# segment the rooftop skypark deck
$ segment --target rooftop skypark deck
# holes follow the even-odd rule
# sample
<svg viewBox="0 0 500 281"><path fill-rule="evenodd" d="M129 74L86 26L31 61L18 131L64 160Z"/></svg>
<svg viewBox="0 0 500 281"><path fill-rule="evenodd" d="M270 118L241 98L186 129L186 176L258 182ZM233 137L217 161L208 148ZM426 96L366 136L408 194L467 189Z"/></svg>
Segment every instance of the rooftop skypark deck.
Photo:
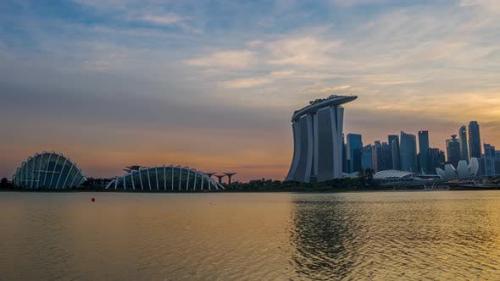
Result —
<svg viewBox="0 0 500 281"><path fill-rule="evenodd" d="M309 103L311 104L307 106L294 112L293 116L292 117L292 122L296 121L297 120L302 116L305 114L309 114L314 113L319 109L328 106L340 105L346 103L350 102L358 98L356 97L358 96L348 96L332 95L327 98L323 99L317 99Z"/></svg>

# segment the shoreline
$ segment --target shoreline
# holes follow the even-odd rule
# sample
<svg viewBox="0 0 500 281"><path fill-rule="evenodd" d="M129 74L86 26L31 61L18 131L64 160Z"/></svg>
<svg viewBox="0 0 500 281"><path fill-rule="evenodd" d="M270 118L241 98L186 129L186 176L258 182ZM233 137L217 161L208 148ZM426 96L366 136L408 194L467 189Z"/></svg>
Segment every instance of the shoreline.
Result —
<svg viewBox="0 0 500 281"><path fill-rule="evenodd" d="M117 193L140 194L206 194L229 193L298 193L305 194L309 193L313 194L341 193L352 193L375 192L419 192L456 191L500 191L500 186L494 187L458 187L436 188L429 189L427 188L395 188L353 189L339 189L317 190L280 190L276 189L268 190L236 190L214 191L201 191L173 192L151 191L126 191L104 190L94 190L96 189L88 190L77 189L71 190L33 190L11 189L0 189L0 192L36 193L86 193L90 192L99 193Z"/></svg>

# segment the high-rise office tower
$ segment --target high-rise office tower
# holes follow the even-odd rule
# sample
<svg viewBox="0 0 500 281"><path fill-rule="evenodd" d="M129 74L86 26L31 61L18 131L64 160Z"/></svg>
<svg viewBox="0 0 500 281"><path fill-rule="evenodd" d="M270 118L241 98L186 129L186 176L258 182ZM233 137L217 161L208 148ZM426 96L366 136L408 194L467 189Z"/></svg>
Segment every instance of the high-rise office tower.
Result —
<svg viewBox="0 0 500 281"><path fill-rule="evenodd" d="M496 152L495 147L489 144L484 144L484 175L487 176L495 176L496 173L495 168Z"/></svg>
<svg viewBox="0 0 500 281"><path fill-rule="evenodd" d="M364 171L369 170L373 170L373 146L371 145L367 145L363 147L362 154L362 168Z"/></svg>
<svg viewBox="0 0 500 281"><path fill-rule="evenodd" d="M290 181L306 182L317 181L324 181L342 177L343 165L343 117L344 109L342 105L358 98L354 96L339 96L333 95L325 99L320 99L313 101L307 106L294 112L292 119L292 125L294 141L294 151L293 158L289 172L286 179Z"/></svg>
<svg viewBox="0 0 500 281"><path fill-rule="evenodd" d="M396 170L400 170L401 169L400 160L400 153L399 136L397 135L389 135L388 137L388 141L391 148L392 169Z"/></svg>
<svg viewBox="0 0 500 281"><path fill-rule="evenodd" d="M342 172L345 173L349 173L349 165L347 148L347 144L346 144L344 135L342 135Z"/></svg>
<svg viewBox="0 0 500 281"><path fill-rule="evenodd" d="M373 170L376 171L380 171L387 170L391 169L392 165L392 158L390 146L389 147L388 143L379 141L375 141L373 148L372 158L373 160Z"/></svg>
<svg viewBox="0 0 500 281"><path fill-rule="evenodd" d="M380 169L383 170L388 170L392 169L392 150L390 145L386 142L382 142L381 147L381 164Z"/></svg>
<svg viewBox="0 0 500 281"><path fill-rule="evenodd" d="M467 131L466 126L461 126L459 129L459 134L458 134L460 145L461 156L461 160L465 160L468 161L469 159L469 153L467 137Z"/></svg>
<svg viewBox="0 0 500 281"><path fill-rule="evenodd" d="M477 121L472 121L469 123L468 132L469 155L469 159L474 157L480 159L482 155L481 148L480 127Z"/></svg>
<svg viewBox="0 0 500 281"><path fill-rule="evenodd" d="M362 170L361 159L363 146L362 137L360 134L347 134L346 152L348 167L348 173L359 172Z"/></svg>
<svg viewBox="0 0 500 281"><path fill-rule="evenodd" d="M372 147L372 166L374 171L377 172L382 170L382 146L380 141L375 141Z"/></svg>
<svg viewBox="0 0 500 281"><path fill-rule="evenodd" d="M402 131L400 139L400 156L401 170L415 173L418 172L417 166L417 149L416 136L412 134L408 134Z"/></svg>
<svg viewBox="0 0 500 281"><path fill-rule="evenodd" d="M451 163L452 164L456 167L458 166L458 162L460 161L461 157L460 143L459 142L456 135L452 135L450 139L446 140L447 158L447 162Z"/></svg>
<svg viewBox="0 0 500 281"><path fill-rule="evenodd" d="M420 171L426 174L431 173L429 165L430 164L429 157L429 132L427 131L419 131L418 133L419 147L419 165Z"/></svg>
<svg viewBox="0 0 500 281"><path fill-rule="evenodd" d="M445 161L445 153L439 149L437 148L430 148L429 150L430 164L430 169L432 170L432 174L436 174L436 169L439 168L443 168Z"/></svg>
<svg viewBox="0 0 500 281"><path fill-rule="evenodd" d="M499 176L500 176L500 152L498 149L495 154L496 155L495 158L495 165L496 175Z"/></svg>

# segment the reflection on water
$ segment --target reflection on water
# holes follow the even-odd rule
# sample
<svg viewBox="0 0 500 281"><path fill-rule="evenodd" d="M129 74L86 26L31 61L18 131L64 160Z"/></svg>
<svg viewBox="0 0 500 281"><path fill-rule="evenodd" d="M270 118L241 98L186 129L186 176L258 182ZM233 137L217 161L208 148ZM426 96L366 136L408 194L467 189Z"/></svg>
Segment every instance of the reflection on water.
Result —
<svg viewBox="0 0 500 281"><path fill-rule="evenodd" d="M0 280L352 280L500 280L500 192L410 192L323 194L260 193L256 194L202 194L18 193L1 192L0 197ZM90 197L96 197L96 203L90 202Z"/></svg>
<svg viewBox="0 0 500 281"><path fill-rule="evenodd" d="M333 195L303 195L295 200L294 223L295 229L292 233L291 238L296 249L293 256L297 274L303 279L324 280L364 280L500 280L499 220L500 199L497 193L446 192L429 192L427 193L369 193Z"/></svg>
<svg viewBox="0 0 500 281"><path fill-rule="evenodd" d="M293 260L296 265L296 270L298 274L312 278L337 279L347 276L349 271L355 266L354 258L357 254L358 250L358 243L352 243L356 238L352 218L343 210L341 206L343 202L335 200L326 200L320 197L319 199L307 200L300 199L295 202L295 209L294 222L295 230L292 234L292 243L296 249Z"/></svg>

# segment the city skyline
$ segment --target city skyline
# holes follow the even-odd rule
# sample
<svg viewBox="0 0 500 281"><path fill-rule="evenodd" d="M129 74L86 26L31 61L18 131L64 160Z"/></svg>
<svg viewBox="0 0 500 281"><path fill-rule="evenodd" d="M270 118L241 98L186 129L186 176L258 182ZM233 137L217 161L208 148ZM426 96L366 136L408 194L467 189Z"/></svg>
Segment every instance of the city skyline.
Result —
<svg viewBox="0 0 500 281"><path fill-rule="evenodd" d="M351 176L355 173L367 173L368 169L376 173L383 171L395 174L392 170L399 172L408 172L413 174L430 176L435 175L443 176L443 173L453 174L452 168L460 170L459 174L464 174L464 169L471 164L472 158L478 165L478 176L494 176L500 174L500 151L492 144L481 142L481 125L476 121L470 121L467 126L460 126L457 131L459 135L453 134L445 140L445 149L430 146L430 134L428 130L421 130L416 134L409 132L401 131L399 135L387 134L387 141L379 140L363 145L363 136L359 134L347 133L344 147L347 152L343 154L345 166L344 173ZM360 154L353 164L352 155L356 153Z"/></svg>
<svg viewBox="0 0 500 281"><path fill-rule="evenodd" d="M500 45L496 33L500 26L500 5L491 1L472 0L427 2L401 1L320 1L306 5L298 1L256 1L251 3L187 1L183 2L96 0L55 1L50 5L34 1L7 1L0 3L0 82L0 112L2 137L0 141L0 177L11 177L20 163L28 156L41 151L59 151L74 159L89 176L115 176L127 165L155 166L169 163L198 168L202 170L237 171L239 179L268 178L285 178L293 153L293 141L289 127L289 116L294 110L310 100L334 93L359 96L359 100L345 114L344 134L361 133L366 144L403 131L417 134L421 129L430 131L430 146L445 150L445 140L473 119L481 124L481 150L484 143L500 147L500 83L497 78Z"/></svg>

